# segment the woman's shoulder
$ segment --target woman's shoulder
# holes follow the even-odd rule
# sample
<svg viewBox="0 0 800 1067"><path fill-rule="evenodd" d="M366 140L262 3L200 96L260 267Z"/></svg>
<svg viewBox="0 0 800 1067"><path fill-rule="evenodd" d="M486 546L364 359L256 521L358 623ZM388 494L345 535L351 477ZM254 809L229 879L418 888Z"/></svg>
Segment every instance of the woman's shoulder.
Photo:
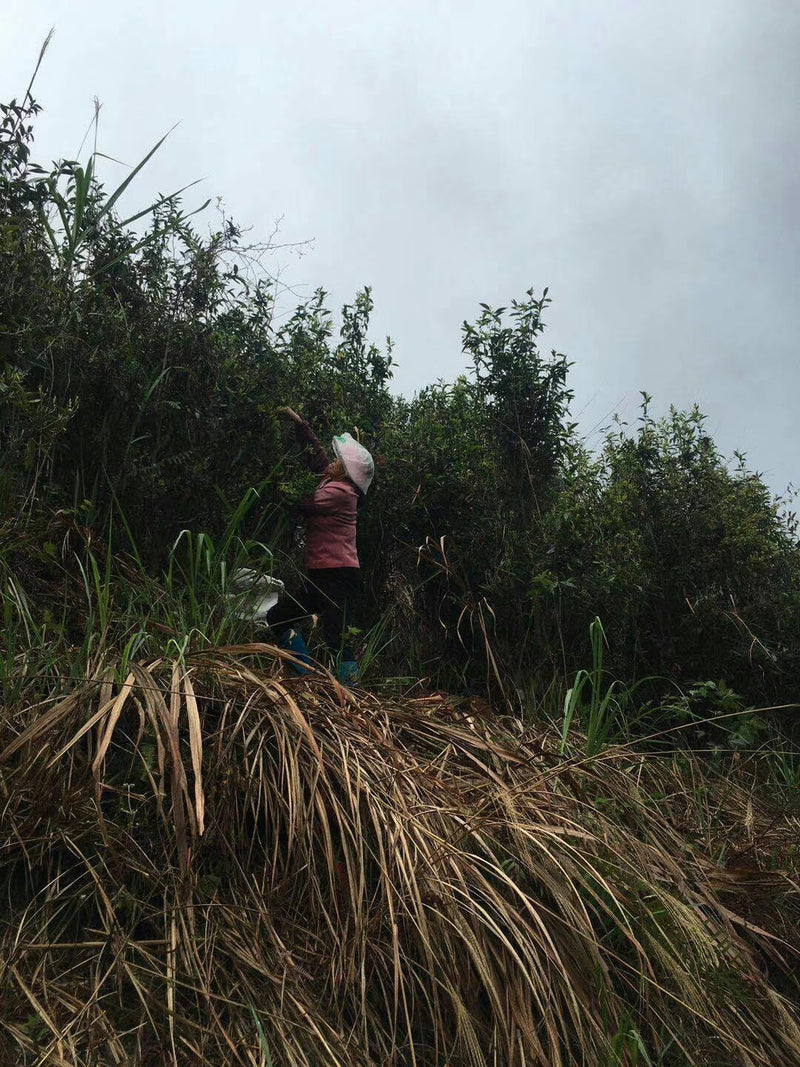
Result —
<svg viewBox="0 0 800 1067"><path fill-rule="evenodd" d="M312 496L317 504L325 503L329 506L337 505L346 508L358 506L359 490L348 480L341 480L325 479L317 488Z"/></svg>
<svg viewBox="0 0 800 1067"><path fill-rule="evenodd" d="M334 479L326 477L317 488L317 492L324 491L330 491L334 493L342 493L358 497L359 491L352 481L346 478L340 479Z"/></svg>

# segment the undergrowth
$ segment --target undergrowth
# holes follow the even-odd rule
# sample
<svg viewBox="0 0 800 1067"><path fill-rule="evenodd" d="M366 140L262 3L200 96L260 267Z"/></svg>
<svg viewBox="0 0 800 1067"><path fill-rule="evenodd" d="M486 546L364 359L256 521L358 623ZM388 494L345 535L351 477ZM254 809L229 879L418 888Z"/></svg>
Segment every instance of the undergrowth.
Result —
<svg viewBox="0 0 800 1067"><path fill-rule="evenodd" d="M0 1046L8 1063L377 1065L794 1064L798 1061L798 817L784 793L763 791L765 757L740 753L717 760L637 746L606 729L601 664L576 680L566 706L573 720L554 726L472 701L419 690L404 697L343 688L322 668L304 680L286 677L280 650L262 641L242 641L247 624L226 619L219 595L227 570L211 543L192 540L182 596L96 545L48 558L53 572L19 573L14 550L4 554L3 718L0 727L0 893ZM231 538L227 556L244 549Z"/></svg>

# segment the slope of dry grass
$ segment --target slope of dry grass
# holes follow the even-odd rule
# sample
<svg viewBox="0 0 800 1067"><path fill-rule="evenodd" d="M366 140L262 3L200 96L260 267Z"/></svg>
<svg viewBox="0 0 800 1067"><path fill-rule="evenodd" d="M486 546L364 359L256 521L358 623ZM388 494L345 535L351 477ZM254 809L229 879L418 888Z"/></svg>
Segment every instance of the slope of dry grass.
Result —
<svg viewBox="0 0 800 1067"><path fill-rule="evenodd" d="M791 842L798 839L798 821L761 811L750 792L724 782L700 795L680 765L612 747L592 759L558 757L558 738L508 719L477 719L434 698L403 702L343 689L327 674L289 682L281 677L279 653L269 645L248 645L180 659L119 665L108 659L90 677L37 706L9 708L0 732L0 883L0 1047L12 1064L130 1064L421 1065L733 1064L789 1067L800 1062L792 915L799 894ZM737 849L737 862L721 862L702 805Z"/></svg>

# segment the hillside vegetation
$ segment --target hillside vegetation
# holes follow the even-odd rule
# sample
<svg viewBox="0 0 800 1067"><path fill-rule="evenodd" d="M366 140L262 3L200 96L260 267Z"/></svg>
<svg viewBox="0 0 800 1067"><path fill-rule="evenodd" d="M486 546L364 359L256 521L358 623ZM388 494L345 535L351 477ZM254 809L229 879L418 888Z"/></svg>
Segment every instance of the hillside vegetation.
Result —
<svg viewBox="0 0 800 1067"><path fill-rule="evenodd" d="M800 657L800 548L790 502L776 499L742 457L721 457L699 409L656 417L646 394L635 426L613 423L599 452L587 449L570 417L569 360L541 347L549 296L531 290L502 309L483 305L461 331L471 373L402 399L391 392L392 346L370 340L371 291L365 288L334 318L324 292L279 317L267 245L255 245L230 219L191 215L178 194L124 214L140 167L113 191L97 180L98 155L41 169L32 159L36 105L29 93L0 120L0 675L0 1065L223 1064L436 1067L620 1065L792 1067L800 1062L800 771L796 707ZM379 461L359 541L367 588L358 638L364 685L343 689L320 652L316 671L297 679L267 632L238 617L228 601L231 574L243 564L276 571L291 586L300 565L289 509L308 481L273 412L279 402L300 409L322 436L355 430Z"/></svg>

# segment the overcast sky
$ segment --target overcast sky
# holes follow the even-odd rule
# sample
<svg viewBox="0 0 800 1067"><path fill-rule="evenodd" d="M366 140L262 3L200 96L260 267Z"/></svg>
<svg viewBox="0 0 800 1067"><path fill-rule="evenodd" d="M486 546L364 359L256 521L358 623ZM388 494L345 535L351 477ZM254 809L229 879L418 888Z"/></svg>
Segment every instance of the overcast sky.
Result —
<svg viewBox="0 0 800 1067"><path fill-rule="evenodd" d="M573 359L574 410L589 438L615 411L634 421L641 389L653 394L655 411L699 403L722 450L742 449L776 491L800 479L800 375L797 353L800 330L800 4L795 0L320 0L137 1L1 0L0 97L21 96L48 28L56 30L34 93L42 104L36 157L74 156L91 117L94 95L103 102L99 148L122 161L134 164L171 125L181 123L134 187L130 207L196 178L206 179L187 199L221 196L231 216L265 237L282 215L281 241L314 240L306 255L279 254L283 280L305 296L322 284L337 307L367 283L375 293L374 335L395 339L396 387L406 393L465 370L459 325L477 314L479 303L502 304L548 285L553 299L545 342ZM108 181L117 183L125 172L106 163Z"/></svg>

